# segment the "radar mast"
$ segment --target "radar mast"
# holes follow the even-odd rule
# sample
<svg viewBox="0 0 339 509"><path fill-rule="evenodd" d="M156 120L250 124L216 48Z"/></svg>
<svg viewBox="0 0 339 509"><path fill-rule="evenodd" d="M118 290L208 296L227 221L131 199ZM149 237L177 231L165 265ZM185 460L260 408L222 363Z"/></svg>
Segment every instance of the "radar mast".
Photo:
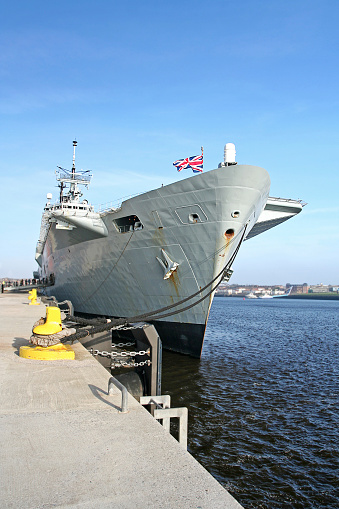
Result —
<svg viewBox="0 0 339 509"><path fill-rule="evenodd" d="M92 176L89 170L85 171L76 171L75 162L75 149L77 145L77 141L75 139L73 142L73 153L72 170L70 171L62 167L58 166L56 172L57 177L58 185L60 189L60 203L74 201L79 201L79 199L82 195L81 191L78 189L78 185L83 185L88 188ZM63 191L67 184L69 185L67 196L63 196Z"/></svg>
<svg viewBox="0 0 339 509"><path fill-rule="evenodd" d="M73 156L72 173L72 177L74 176L75 172L75 149L77 145L77 141L75 139L73 142Z"/></svg>

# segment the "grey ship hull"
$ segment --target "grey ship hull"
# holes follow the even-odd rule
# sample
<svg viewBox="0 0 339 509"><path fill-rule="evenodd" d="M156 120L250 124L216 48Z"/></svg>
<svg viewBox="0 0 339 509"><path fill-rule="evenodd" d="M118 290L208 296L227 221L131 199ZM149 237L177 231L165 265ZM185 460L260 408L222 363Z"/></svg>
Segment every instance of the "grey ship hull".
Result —
<svg viewBox="0 0 339 509"><path fill-rule="evenodd" d="M58 300L70 299L77 313L118 317L133 317L159 309L180 301L199 291L220 273L234 253L246 225L246 235L250 232L263 210L268 198L270 180L267 171L256 166L236 165L216 169L140 195L123 202L120 209L107 212L99 215L106 228L106 235L78 226L68 230L59 225L57 220L51 223L41 255L41 277L49 277L53 273L55 285L47 289L48 294L55 295ZM213 298L213 292L209 297L190 309L160 320L152 319L166 348L196 357L200 357L208 315ZM144 228L119 232L116 225L120 218L137 215ZM165 254L178 265L169 278L164 280Z"/></svg>

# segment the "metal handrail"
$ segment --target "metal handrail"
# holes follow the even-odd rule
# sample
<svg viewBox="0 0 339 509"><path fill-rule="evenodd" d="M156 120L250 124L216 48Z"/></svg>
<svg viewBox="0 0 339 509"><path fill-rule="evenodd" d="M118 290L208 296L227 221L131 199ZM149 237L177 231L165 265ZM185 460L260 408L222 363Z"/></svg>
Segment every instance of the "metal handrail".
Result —
<svg viewBox="0 0 339 509"><path fill-rule="evenodd" d="M179 418L179 442L187 451L187 445L188 423L188 411L187 407L182 407L178 408L172 408L154 409L154 418L156 419L163 420L164 426L167 431L170 431L170 427L169 422L170 418ZM166 420L168 422L167 427L165 424Z"/></svg>
<svg viewBox="0 0 339 509"><path fill-rule="evenodd" d="M179 443L187 450L188 421L188 411L187 407L175 408L170 408L171 400L170 395L158 395L156 396L146 396L140 397L140 404L145 405L153 404L157 407L154 411L154 418L158 420L162 420L162 424L165 430L170 433L170 418L179 418Z"/></svg>
<svg viewBox="0 0 339 509"><path fill-rule="evenodd" d="M128 411L128 392L125 386L122 385L116 378L112 377L110 377L108 384L108 395L113 395L114 390L114 386L118 388L121 391L122 395L121 408L120 413L127 413Z"/></svg>

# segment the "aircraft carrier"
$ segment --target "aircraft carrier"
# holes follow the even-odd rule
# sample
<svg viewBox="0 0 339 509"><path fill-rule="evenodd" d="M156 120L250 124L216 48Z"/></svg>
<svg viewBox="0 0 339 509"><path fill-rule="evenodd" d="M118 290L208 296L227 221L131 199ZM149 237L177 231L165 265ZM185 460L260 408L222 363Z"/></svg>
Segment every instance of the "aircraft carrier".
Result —
<svg viewBox="0 0 339 509"><path fill-rule="evenodd" d="M232 272L231 266L242 242L298 214L302 209L302 202L269 197L270 177L266 170L259 167L236 163L234 144L226 144L224 161L216 168L125 200L118 207L97 211L83 198L79 187L89 185L91 176L89 172L77 171L75 167L75 141L72 170L59 168L57 172L60 194L58 201L52 204L49 193L43 213L40 234L36 251L36 260L39 265L39 277L53 283L45 289L48 295L54 295L59 301L67 299L72 301L75 312L108 317L137 319L141 317L154 324L165 348L200 358L209 312L216 288L223 278L229 278Z"/></svg>

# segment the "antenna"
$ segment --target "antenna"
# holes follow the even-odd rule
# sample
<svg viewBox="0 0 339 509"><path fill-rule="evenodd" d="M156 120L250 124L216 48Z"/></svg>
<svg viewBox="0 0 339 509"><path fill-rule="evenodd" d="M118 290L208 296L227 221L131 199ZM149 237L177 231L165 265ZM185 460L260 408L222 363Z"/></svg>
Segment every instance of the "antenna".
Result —
<svg viewBox="0 0 339 509"><path fill-rule="evenodd" d="M75 139L73 142L73 158L72 173L72 177L74 177L75 171L75 147L77 146L77 142Z"/></svg>
<svg viewBox="0 0 339 509"><path fill-rule="evenodd" d="M60 199L59 197L60 203L62 203L63 199L63 190L65 187L65 186L64 182L59 182L61 183L57 186L60 188Z"/></svg>
<svg viewBox="0 0 339 509"><path fill-rule="evenodd" d="M75 162L75 149L77 145L77 141L75 139L73 142L73 159L72 170L70 171L58 165L58 170L56 170L57 180L59 182L60 194L60 203L68 201L78 201L78 198L83 194L78 190L78 185L84 185L88 188L92 176L90 170L82 171L84 170L76 171ZM63 197L63 190L67 188L67 183L69 186L67 196Z"/></svg>

